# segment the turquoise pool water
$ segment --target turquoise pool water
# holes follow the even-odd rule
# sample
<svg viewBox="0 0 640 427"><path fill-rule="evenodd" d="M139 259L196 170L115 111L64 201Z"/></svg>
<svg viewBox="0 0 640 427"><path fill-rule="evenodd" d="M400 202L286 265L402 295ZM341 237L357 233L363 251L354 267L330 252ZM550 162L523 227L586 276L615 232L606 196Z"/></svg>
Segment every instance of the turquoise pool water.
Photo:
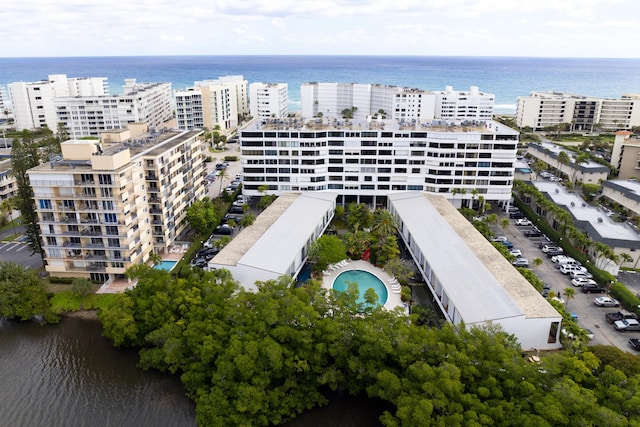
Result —
<svg viewBox="0 0 640 427"><path fill-rule="evenodd" d="M374 275L366 271L360 270L348 270L339 274L334 281L332 287L335 290L343 292L348 288L348 283L357 283L359 291L358 303L365 303L364 295L367 290L371 288L375 291L378 296L378 302L380 305L384 305L388 298L388 292L384 283Z"/></svg>
<svg viewBox="0 0 640 427"><path fill-rule="evenodd" d="M167 271L171 271L174 268L178 261L168 260L164 260L159 264L155 265L153 268Z"/></svg>

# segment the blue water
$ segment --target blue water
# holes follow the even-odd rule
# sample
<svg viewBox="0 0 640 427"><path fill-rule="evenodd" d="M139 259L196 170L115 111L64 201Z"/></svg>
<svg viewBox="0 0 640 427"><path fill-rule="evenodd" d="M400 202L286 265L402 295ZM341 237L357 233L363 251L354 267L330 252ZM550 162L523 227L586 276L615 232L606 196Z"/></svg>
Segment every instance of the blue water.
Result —
<svg viewBox="0 0 640 427"><path fill-rule="evenodd" d="M640 93L640 59L538 58L476 57L362 56L155 56L143 57L9 58L0 58L0 86L16 81L34 81L46 79L49 74L66 74L71 77L99 76L108 78L112 95L120 93L125 78L135 78L140 82L171 82L174 89L191 87L194 81L215 78L225 75L242 75L250 82L276 82L289 83L290 111L299 111L300 99L300 84L312 81L322 82L371 83L412 87L429 90L442 90L448 85L457 90L468 90L470 86L479 86L480 90L496 95L496 113L514 113L517 96L527 95L532 91L558 90L585 95L616 98L626 93Z"/></svg>
<svg viewBox="0 0 640 427"><path fill-rule="evenodd" d="M178 261L164 260L159 264L153 266L154 269L158 269L167 271L171 271L174 268Z"/></svg>
<svg viewBox="0 0 640 427"><path fill-rule="evenodd" d="M380 305L384 305L388 298L388 292L384 283L374 275L366 271L360 270L350 270L340 273L333 282L332 289L342 292L348 289L348 283L355 283L358 285L359 295L357 303L365 304L364 296L365 292L370 288L374 290L378 296L378 302Z"/></svg>

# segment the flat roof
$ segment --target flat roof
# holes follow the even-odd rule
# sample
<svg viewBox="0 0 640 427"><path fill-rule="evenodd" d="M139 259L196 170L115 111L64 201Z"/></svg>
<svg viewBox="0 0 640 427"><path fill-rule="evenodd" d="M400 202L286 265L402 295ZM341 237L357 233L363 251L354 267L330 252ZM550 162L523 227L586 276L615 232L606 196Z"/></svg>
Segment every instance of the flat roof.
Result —
<svg viewBox="0 0 640 427"><path fill-rule="evenodd" d="M547 142L532 142L527 146L542 152L547 152L552 157L557 158L560 152L566 152L571 162L571 166L580 170L585 171L589 170L590 172L599 171L607 172L610 170L607 166L591 160L581 163L576 166L574 162L576 157L575 153L556 144Z"/></svg>
<svg viewBox="0 0 640 427"><path fill-rule="evenodd" d="M241 131L300 131L305 132L338 130L355 131L397 131L467 133L496 133L514 135L519 135L518 131L493 120L469 120L449 121L437 119L431 120L423 120L409 119L405 120L383 119L360 120L328 117L314 118L293 117L291 118L265 119L257 118L249 122Z"/></svg>
<svg viewBox="0 0 640 427"><path fill-rule="evenodd" d="M512 265L498 251L493 245L442 196L416 192L406 192L389 195L389 200L411 233L413 241L417 242L426 259L455 305L465 323L470 324L513 317L541 318L560 317L558 313Z"/></svg>
<svg viewBox="0 0 640 427"><path fill-rule="evenodd" d="M625 196L625 197L640 203L640 182L632 179L626 180L611 180L602 182L603 187L607 187L620 192Z"/></svg>
<svg viewBox="0 0 640 427"><path fill-rule="evenodd" d="M596 239L613 247L620 247L635 248L640 247L640 238L637 232L624 223L614 222L603 209L589 205L579 196L573 192L568 192L566 188L554 182L546 181L533 181L533 185L556 204L568 211L576 221L580 222L583 227L587 228L591 235L597 234Z"/></svg>
<svg viewBox="0 0 640 427"><path fill-rule="evenodd" d="M300 252L329 210L333 208L337 194L330 192L315 192L311 193L286 193L281 195L264 211L259 215L251 226L245 228L209 262L213 265L243 265L280 274L289 274L289 269Z"/></svg>

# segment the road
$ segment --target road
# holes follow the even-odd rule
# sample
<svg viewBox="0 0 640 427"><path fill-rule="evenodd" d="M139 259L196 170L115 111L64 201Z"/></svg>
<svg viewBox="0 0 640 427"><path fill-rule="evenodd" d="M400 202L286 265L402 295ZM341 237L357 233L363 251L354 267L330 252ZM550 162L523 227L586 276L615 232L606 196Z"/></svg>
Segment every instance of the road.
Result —
<svg viewBox="0 0 640 427"><path fill-rule="evenodd" d="M6 242L1 240L14 235L13 229L7 229L0 233L0 261L7 262L13 262L38 271L42 266L42 258L38 255L32 255L28 246L26 243L18 241L10 241ZM25 226L20 226L16 228L16 233L20 234L25 231Z"/></svg>
<svg viewBox="0 0 640 427"><path fill-rule="evenodd" d="M207 194L211 199L219 196L224 188L230 184L237 174L241 174L242 168L240 160L237 161L230 162L226 170L226 175L221 184L220 179L222 178L218 177L215 182L211 182L207 184ZM236 156L240 158L239 146L238 142L233 144L227 144L225 150L220 152L216 152L211 154L212 159L217 159L207 164L208 172L215 170L216 163L224 162L225 156Z"/></svg>
<svg viewBox="0 0 640 427"><path fill-rule="evenodd" d="M540 266L532 267L532 271L557 294L561 293L566 302L564 289L569 288L575 289L575 297L567 302L567 310L578 315L578 322L581 327L591 330L594 334L591 344L611 345L631 353L635 352L628 344L628 338L640 338L640 332L634 332L622 333L615 330L613 326L606 321L605 313L618 310L614 308L602 308L594 305L594 298L603 294L585 294L571 284L570 277L562 274L545 254L538 247L538 242L545 241L545 238L528 238L524 236L524 231L531 228L524 226L515 226L515 220L510 220L510 225L503 229L494 225L494 232L498 235L504 235L514 244L514 248L522 251L523 257L529 260L530 265L535 258L541 258L543 262ZM635 280L638 292L640 293L640 275L630 275ZM499 213L501 219L507 216L503 213Z"/></svg>

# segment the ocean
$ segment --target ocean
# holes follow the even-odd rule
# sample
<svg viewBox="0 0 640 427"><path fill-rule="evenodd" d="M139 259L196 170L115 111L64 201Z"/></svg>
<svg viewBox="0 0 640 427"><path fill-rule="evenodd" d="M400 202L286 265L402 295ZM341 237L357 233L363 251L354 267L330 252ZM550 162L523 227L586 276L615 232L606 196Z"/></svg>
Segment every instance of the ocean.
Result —
<svg viewBox="0 0 640 427"><path fill-rule="evenodd" d="M250 82L289 83L289 111L300 111L300 84L308 82L366 83L403 86L428 90L442 90L448 85L457 90L467 90L472 86L478 86L481 91L496 94L495 113L514 113L517 96L527 96L531 91L561 91L589 96L617 98L623 94L640 93L640 59L554 58L493 57L354 56L141 56L132 57L0 58L0 86L17 81L36 81L46 79L49 74L66 74L70 77L108 77L111 94L121 93L125 78L135 78L139 82L171 82L174 89L183 89L193 86L194 81L212 79L226 75L242 75Z"/></svg>

